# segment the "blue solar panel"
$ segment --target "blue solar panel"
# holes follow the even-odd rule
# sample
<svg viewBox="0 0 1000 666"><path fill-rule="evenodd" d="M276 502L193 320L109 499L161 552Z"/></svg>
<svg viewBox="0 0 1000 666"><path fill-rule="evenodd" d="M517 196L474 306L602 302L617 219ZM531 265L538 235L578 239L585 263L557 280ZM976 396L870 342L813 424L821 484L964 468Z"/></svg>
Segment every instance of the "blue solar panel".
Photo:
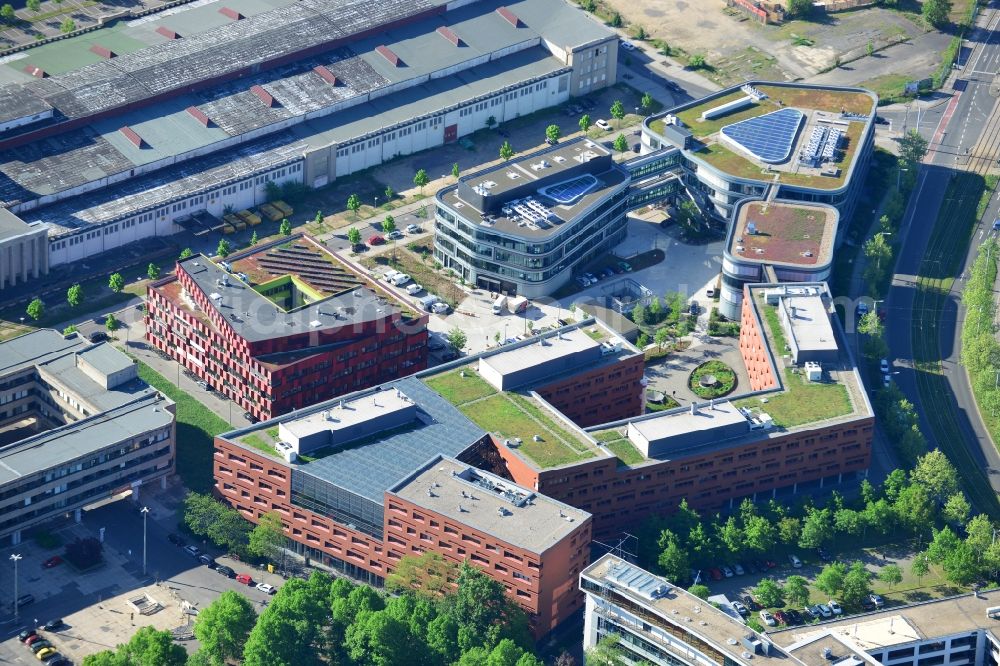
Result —
<svg viewBox="0 0 1000 666"><path fill-rule="evenodd" d="M785 108L758 117L745 120L723 127L721 131L724 136L765 163L782 163L790 157L796 137L804 117L797 109Z"/></svg>
<svg viewBox="0 0 1000 666"><path fill-rule="evenodd" d="M569 204L595 187L598 183L597 179L589 173L578 178L548 186L540 189L539 193L554 200L559 203L565 204Z"/></svg>

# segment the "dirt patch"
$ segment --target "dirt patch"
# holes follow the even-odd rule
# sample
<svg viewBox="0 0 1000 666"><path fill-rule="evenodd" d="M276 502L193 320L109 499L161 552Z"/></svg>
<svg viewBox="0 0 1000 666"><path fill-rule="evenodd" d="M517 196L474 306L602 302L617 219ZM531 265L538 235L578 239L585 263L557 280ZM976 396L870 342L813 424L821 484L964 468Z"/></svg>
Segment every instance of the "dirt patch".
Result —
<svg viewBox="0 0 1000 666"><path fill-rule="evenodd" d="M881 8L871 8L825 16L821 15L810 21L790 21L780 26L761 26L740 12L726 7L726 0L603 0L602 4L619 13L632 25L641 26L651 38L662 39L673 48L692 54L703 54L711 67L702 74L721 85L729 85L749 79L793 80L807 78L863 53L870 41L875 50L918 36L924 31L918 16L912 13Z"/></svg>

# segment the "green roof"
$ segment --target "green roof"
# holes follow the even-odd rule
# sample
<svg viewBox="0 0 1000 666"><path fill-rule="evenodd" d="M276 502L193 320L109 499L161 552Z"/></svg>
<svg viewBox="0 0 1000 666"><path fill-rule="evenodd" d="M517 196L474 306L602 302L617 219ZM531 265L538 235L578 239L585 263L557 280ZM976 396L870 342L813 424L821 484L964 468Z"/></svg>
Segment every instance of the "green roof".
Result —
<svg viewBox="0 0 1000 666"><path fill-rule="evenodd" d="M472 365L423 379L426 384L455 406L470 420L502 441L509 439L520 453L541 468L554 467L594 457L597 452L595 445L573 427L562 422L540 403L527 394L516 392L500 392L480 377ZM520 446L515 443L517 439L521 440Z"/></svg>

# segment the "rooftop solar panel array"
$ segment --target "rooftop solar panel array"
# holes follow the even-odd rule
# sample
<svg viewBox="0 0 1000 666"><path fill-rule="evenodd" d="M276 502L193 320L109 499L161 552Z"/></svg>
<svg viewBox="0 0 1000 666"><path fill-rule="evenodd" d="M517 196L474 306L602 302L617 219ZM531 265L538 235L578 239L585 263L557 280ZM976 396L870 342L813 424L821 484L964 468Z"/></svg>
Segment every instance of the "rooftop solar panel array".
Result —
<svg viewBox="0 0 1000 666"><path fill-rule="evenodd" d="M762 161L768 163L781 163L789 158L799 129L805 116L797 109L785 108L761 116L745 120L723 127L721 131L724 136Z"/></svg>

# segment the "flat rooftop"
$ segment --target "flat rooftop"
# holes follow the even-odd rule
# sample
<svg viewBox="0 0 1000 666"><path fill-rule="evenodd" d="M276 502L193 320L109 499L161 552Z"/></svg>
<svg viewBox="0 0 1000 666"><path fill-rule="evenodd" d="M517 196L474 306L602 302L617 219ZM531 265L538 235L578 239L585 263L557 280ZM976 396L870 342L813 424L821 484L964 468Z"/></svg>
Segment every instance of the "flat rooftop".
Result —
<svg viewBox="0 0 1000 666"><path fill-rule="evenodd" d="M807 351L837 351L838 345L831 322L831 316L824 298L818 295L784 297L780 303L785 313L788 331L800 350Z"/></svg>
<svg viewBox="0 0 1000 666"><path fill-rule="evenodd" d="M581 329L577 328L555 336L539 337L536 344L531 344L508 350L501 349L496 353L480 359L480 366L486 366L500 376L513 375L541 365L546 366L550 364L558 366L560 361L581 352L597 351L601 344ZM566 367L560 367L557 371L562 371Z"/></svg>
<svg viewBox="0 0 1000 666"><path fill-rule="evenodd" d="M840 634L833 634L822 632L786 648L790 654L807 666L879 666L881 662L874 659L851 637ZM829 649L829 658L825 655Z"/></svg>
<svg viewBox="0 0 1000 666"><path fill-rule="evenodd" d="M662 417L632 422L629 427L637 431L645 438L651 441L699 432L710 431L734 425L749 425L747 417L729 402L720 400L710 406L702 405L693 410L689 408Z"/></svg>
<svg viewBox="0 0 1000 666"><path fill-rule="evenodd" d="M85 457L112 444L155 429L169 426L174 420L174 414L167 409L174 403L156 392L149 392L128 403L91 417L44 432L0 448L0 484L13 482L22 477L69 463Z"/></svg>
<svg viewBox="0 0 1000 666"><path fill-rule="evenodd" d="M343 396L273 420L219 436L255 451L262 452L280 459L273 447L277 440L279 423L289 423L336 409L341 400L354 401L365 397L391 393L398 389L417 405L417 420L401 428L375 433L370 437L356 440L343 447L316 451L299 458L299 462L289 465L295 472L307 474L361 496L379 505L383 504L385 492L439 454L453 458L482 438L486 433L474 424L417 378L411 376L376 388Z"/></svg>
<svg viewBox="0 0 1000 666"><path fill-rule="evenodd" d="M726 248L729 255L741 263L766 264L797 267L822 268L831 264L839 217L837 209L831 206L795 202L775 201L769 202L751 201L740 204L735 214L735 223L730 230Z"/></svg>
<svg viewBox="0 0 1000 666"><path fill-rule="evenodd" d="M179 270L183 271L208 298L208 302L237 334L252 342L341 327L384 318L400 312L401 302L391 302L384 293L374 291L370 286L353 286L317 300L294 301L295 307L290 309L276 303L275 299L259 293L253 280L248 283L205 256L198 254L178 262ZM180 305L189 308L179 296L179 284L175 282L161 286L167 295ZM271 281L263 286L291 293L298 288L291 283L277 284ZM291 240L286 243L299 243L332 258L312 242ZM267 246L251 251L251 255L268 253L272 248ZM301 269L289 268L287 275L296 275ZM369 283L357 277L357 285Z"/></svg>
<svg viewBox="0 0 1000 666"><path fill-rule="evenodd" d="M438 456L388 491L393 494L418 506L491 535L513 546L541 555L584 524L590 517L589 513L554 500L502 478L452 459Z"/></svg>
<svg viewBox="0 0 1000 666"><path fill-rule="evenodd" d="M530 239L542 239L555 236L567 231L575 218L624 186L630 180L627 171L615 163L610 152L598 143L585 138L576 138L521 156L462 177L457 185L442 191L436 197L449 208L486 231Z"/></svg>
<svg viewBox="0 0 1000 666"><path fill-rule="evenodd" d="M790 662L788 655L772 649L769 655L759 651L752 652L752 660L747 654L748 648L742 641L748 638L752 641L767 641L744 624L711 604L670 583L665 579L653 575L610 554L606 554L582 571L581 577L589 579L603 586L613 588L615 592L660 616L665 626L674 627L703 641L712 646L735 664L761 663L787 666Z"/></svg>
<svg viewBox="0 0 1000 666"><path fill-rule="evenodd" d="M979 592L978 596L968 594L892 608L822 623L807 628L791 628L768 633L775 643L787 647L819 634L828 632L845 637L867 651L873 651L905 643L984 629L1000 634L1000 620L987 617L986 609L1000 606L1000 589Z"/></svg>
<svg viewBox="0 0 1000 666"><path fill-rule="evenodd" d="M834 88L793 83L747 82L767 97L706 120L701 114L748 97L739 85L694 101L674 107L643 122L648 129L663 137L665 116L675 116L694 137L694 148L685 152L687 156L734 177L771 183L777 177L780 184L827 190L842 187L850 177L861 138L873 120L878 98L869 91L856 88ZM777 163L765 162L749 153L721 140L720 133L723 128L748 120L761 117L784 109L795 109L803 114L803 124L793 137L789 160ZM827 173L821 168L800 165L797 156L809 142L812 130L817 127L841 129L844 133L843 143L835 159L828 163L836 172Z"/></svg>
<svg viewBox="0 0 1000 666"><path fill-rule="evenodd" d="M38 329L0 343L0 378L23 369L36 366L52 360L84 349L88 345L80 335L65 336L52 329Z"/></svg>

